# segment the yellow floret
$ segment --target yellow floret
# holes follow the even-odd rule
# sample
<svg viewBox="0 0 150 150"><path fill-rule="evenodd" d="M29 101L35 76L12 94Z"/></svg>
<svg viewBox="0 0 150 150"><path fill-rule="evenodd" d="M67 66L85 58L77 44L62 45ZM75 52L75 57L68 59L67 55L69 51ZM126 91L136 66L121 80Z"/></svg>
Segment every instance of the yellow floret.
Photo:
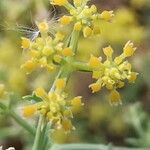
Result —
<svg viewBox="0 0 150 150"><path fill-rule="evenodd" d="M113 12L114 11L106 11L106 10L102 12L100 16L101 18L107 21L109 21L112 17L113 15L114 17Z"/></svg>
<svg viewBox="0 0 150 150"><path fill-rule="evenodd" d="M53 49L49 47L45 47L42 51L42 52L45 56L49 56L55 51Z"/></svg>
<svg viewBox="0 0 150 150"><path fill-rule="evenodd" d="M129 41L128 41L125 46L123 50L124 50L123 53L125 57L129 57L133 55L136 49L137 48L133 47L133 43L132 43Z"/></svg>
<svg viewBox="0 0 150 150"><path fill-rule="evenodd" d="M37 110L37 109L36 105L28 105L30 106L25 106L23 109L23 116L29 118L27 117L32 117L34 115Z"/></svg>
<svg viewBox="0 0 150 150"><path fill-rule="evenodd" d="M31 60L28 60L26 63L21 66L21 68L25 70L27 73L31 73L37 66L37 63Z"/></svg>
<svg viewBox="0 0 150 150"><path fill-rule="evenodd" d="M100 59L92 55L91 56L89 62L89 66L94 67L98 67L101 63Z"/></svg>
<svg viewBox="0 0 150 150"><path fill-rule="evenodd" d="M46 67L49 72L52 72L55 68L56 67L52 64L48 64Z"/></svg>
<svg viewBox="0 0 150 150"><path fill-rule="evenodd" d="M110 46L107 47L103 49L104 54L108 57L112 57L113 51L112 47Z"/></svg>
<svg viewBox="0 0 150 150"><path fill-rule="evenodd" d="M73 56L74 53L73 53L72 49L68 47L69 48L64 48L62 52L63 55L66 56Z"/></svg>
<svg viewBox="0 0 150 150"><path fill-rule="evenodd" d="M89 86L92 90L92 94L93 93L97 92L101 90L101 84L97 83L94 83Z"/></svg>
<svg viewBox="0 0 150 150"><path fill-rule="evenodd" d="M29 48L30 46L30 40L26 38L22 38L22 46L21 47L25 49Z"/></svg>
<svg viewBox="0 0 150 150"><path fill-rule="evenodd" d="M85 8L84 10L83 8L82 14L83 16L90 17L92 15L90 9L89 8Z"/></svg>
<svg viewBox="0 0 150 150"><path fill-rule="evenodd" d="M45 90L41 87L38 88L34 91L36 96L40 97L44 97L46 94Z"/></svg>
<svg viewBox="0 0 150 150"><path fill-rule="evenodd" d="M70 24L71 20L72 22L72 17L70 16L65 16L67 15L64 16L60 18L60 22L62 25L66 25Z"/></svg>
<svg viewBox="0 0 150 150"><path fill-rule="evenodd" d="M38 28L40 32L48 32L49 28L48 23L46 22L42 22L38 24Z"/></svg>
<svg viewBox="0 0 150 150"><path fill-rule="evenodd" d="M82 27L82 26L81 22L77 22L76 24L75 22L74 29L76 31L81 31Z"/></svg>
<svg viewBox="0 0 150 150"><path fill-rule="evenodd" d="M39 61L40 66L42 67L46 67L47 65L47 58L46 57L42 57Z"/></svg>
<svg viewBox="0 0 150 150"><path fill-rule="evenodd" d="M72 107L73 105L73 109L77 110L81 108L82 105L83 107L83 103L81 102L81 98L83 97L80 96L75 97L71 102Z"/></svg>
<svg viewBox="0 0 150 150"><path fill-rule="evenodd" d="M62 122L62 126L65 131L69 131L73 129L73 126L71 120L67 119L63 119Z"/></svg>
<svg viewBox="0 0 150 150"><path fill-rule="evenodd" d="M131 72L131 73L128 78L129 82L134 83L137 78L138 73L134 72Z"/></svg>
<svg viewBox="0 0 150 150"><path fill-rule="evenodd" d="M97 79L99 79L102 75L103 74L102 71L93 71L93 73L92 78Z"/></svg>
<svg viewBox="0 0 150 150"><path fill-rule="evenodd" d="M63 115L68 118L72 118L73 116L72 111L70 109L66 109L65 111L64 109Z"/></svg>
<svg viewBox="0 0 150 150"><path fill-rule="evenodd" d="M90 10L92 13L96 13L97 11L97 7L94 5L92 5L90 9Z"/></svg>
<svg viewBox="0 0 150 150"><path fill-rule="evenodd" d="M110 96L110 103L111 105L115 105L122 104L121 99L121 97L118 91L114 90L112 90Z"/></svg>
<svg viewBox="0 0 150 150"><path fill-rule="evenodd" d="M66 85L66 80L64 79L57 79L56 84L56 88L60 89L64 89Z"/></svg>
<svg viewBox="0 0 150 150"><path fill-rule="evenodd" d="M92 35L92 29L90 27L86 26L83 30L83 33L84 37L88 37Z"/></svg>
<svg viewBox="0 0 150 150"><path fill-rule="evenodd" d="M54 55L54 58L53 58L55 62L60 63L62 59L62 56L58 55Z"/></svg>
<svg viewBox="0 0 150 150"><path fill-rule="evenodd" d="M52 4L62 6L66 4L67 4L68 0L53 0Z"/></svg>
<svg viewBox="0 0 150 150"><path fill-rule="evenodd" d="M57 32L55 36L55 39L58 41L62 41L64 38L65 37L63 33L61 32Z"/></svg>
<svg viewBox="0 0 150 150"><path fill-rule="evenodd" d="M34 58L36 58L40 56L40 52L36 50L30 50L30 56Z"/></svg>

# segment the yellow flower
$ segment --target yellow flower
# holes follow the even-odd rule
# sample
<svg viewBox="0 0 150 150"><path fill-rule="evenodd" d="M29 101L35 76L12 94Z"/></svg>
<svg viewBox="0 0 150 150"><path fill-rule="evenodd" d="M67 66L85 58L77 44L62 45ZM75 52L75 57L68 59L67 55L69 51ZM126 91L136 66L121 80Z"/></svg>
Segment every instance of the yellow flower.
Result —
<svg viewBox="0 0 150 150"><path fill-rule="evenodd" d="M48 64L46 67L49 72L53 72L51 71L55 70L55 66L52 64Z"/></svg>
<svg viewBox="0 0 150 150"><path fill-rule="evenodd" d="M55 62L60 63L62 59L62 56L58 55L54 55L54 58L53 58Z"/></svg>
<svg viewBox="0 0 150 150"><path fill-rule="evenodd" d="M67 119L63 119L62 124L62 126L65 131L69 131L75 128L73 126L71 120Z"/></svg>
<svg viewBox="0 0 150 150"><path fill-rule="evenodd" d="M36 50L32 50L34 49L30 50L30 52L29 52L31 57L36 58L38 58L40 56L40 52Z"/></svg>
<svg viewBox="0 0 150 150"><path fill-rule="evenodd" d="M38 88L34 91L36 96L40 97L44 97L46 94L45 90L41 87Z"/></svg>
<svg viewBox="0 0 150 150"><path fill-rule="evenodd" d="M97 67L100 66L101 63L100 58L94 57L96 56L91 55L89 62L89 66L93 67Z"/></svg>
<svg viewBox="0 0 150 150"><path fill-rule="evenodd" d="M65 110L63 114L64 114L65 117L69 118L73 118L73 115L71 110L69 109L67 110Z"/></svg>
<svg viewBox="0 0 150 150"><path fill-rule="evenodd" d="M123 50L124 50L124 53L123 53L125 57L129 57L133 55L136 49L134 46L132 42L128 41L125 46Z"/></svg>
<svg viewBox="0 0 150 150"><path fill-rule="evenodd" d="M63 6L63 5L67 4L68 0L52 0L52 2L51 3L55 5Z"/></svg>
<svg viewBox="0 0 150 150"><path fill-rule="evenodd" d="M92 29L90 27L86 26L83 30L83 33L84 37L88 37L92 35Z"/></svg>
<svg viewBox="0 0 150 150"><path fill-rule="evenodd" d="M138 73L134 72L131 72L131 73L128 78L128 79L130 83L134 83L137 78Z"/></svg>
<svg viewBox="0 0 150 150"><path fill-rule="evenodd" d="M46 22L42 22L38 24L38 28L40 32L48 32L49 28L48 23Z"/></svg>
<svg viewBox="0 0 150 150"><path fill-rule="evenodd" d="M81 31L82 27L82 26L81 22L77 22L76 24L75 22L74 29L76 31Z"/></svg>
<svg viewBox="0 0 150 150"><path fill-rule="evenodd" d="M32 60L27 60L29 61L25 62L26 63L22 65L21 68L25 70L27 73L31 73L37 66L37 63Z"/></svg>
<svg viewBox="0 0 150 150"><path fill-rule="evenodd" d="M85 103L82 103L81 99L83 98L80 96L76 96L78 97L73 98L71 101L72 110L74 114L80 112L81 108L84 104Z"/></svg>
<svg viewBox="0 0 150 150"><path fill-rule="evenodd" d="M47 65L47 58L46 57L42 57L39 61L40 66L42 67L46 67Z"/></svg>
<svg viewBox="0 0 150 150"><path fill-rule="evenodd" d="M64 48L62 52L63 55L66 56L73 56L74 54L71 48L67 47L68 48Z"/></svg>
<svg viewBox="0 0 150 150"><path fill-rule="evenodd" d="M90 8L90 10L92 13L96 13L97 11L97 7L94 5L93 4Z"/></svg>
<svg viewBox="0 0 150 150"><path fill-rule="evenodd" d="M130 63L126 60L125 61L124 51L121 55L116 57L117 58L112 59L113 50L110 46L103 49L104 54L107 56L105 61L103 62L99 61L101 60L96 57L92 56L89 62L90 67L94 67L92 77L97 80L96 83L94 83L89 86L92 90L92 93L97 92L103 87L105 87L109 90L111 90L110 101L110 103L115 104L121 104L121 98L120 94L116 91L119 87L120 88L124 87L126 79L130 83L134 83L137 77L137 73L131 71L132 67ZM128 46L132 47L134 50L133 43L129 42L125 45L124 49L125 48L128 48Z"/></svg>
<svg viewBox="0 0 150 150"><path fill-rule="evenodd" d="M66 79L57 79L56 82L56 88L60 89L64 89L66 85Z"/></svg>
<svg viewBox="0 0 150 150"><path fill-rule="evenodd" d="M53 54L54 52L54 50L52 48L48 47L44 47L44 50L43 48L42 52L45 56L49 56Z"/></svg>
<svg viewBox="0 0 150 150"><path fill-rule="evenodd" d="M113 50L111 46L109 46L105 48L104 47L103 51L106 56L110 58L111 56L112 58Z"/></svg>
<svg viewBox="0 0 150 150"><path fill-rule="evenodd" d="M107 21L110 21L113 16L114 16L113 11L106 11L106 10L102 12L100 16L100 18L101 18Z"/></svg>
<svg viewBox="0 0 150 150"><path fill-rule="evenodd" d="M54 91L50 91L49 93L46 93L44 89L40 87L40 88L35 89L34 94L42 99L42 101L38 102L34 105L30 105L25 107L24 106L23 113L25 117L30 117L36 113L34 112L37 112L45 116L48 121L50 121L50 122L54 128L55 129L64 129L65 131L69 131L73 129L74 129L70 119L73 118L73 112L72 114L73 109L77 110L84 104L81 102L81 98L80 96L76 97L71 100L68 100L67 97L66 93L63 93L62 91L66 84L66 79L63 79L61 78L57 80L55 84L56 88ZM58 90L59 89L61 90Z"/></svg>
<svg viewBox="0 0 150 150"><path fill-rule="evenodd" d="M98 79L102 76L103 72L101 71L93 71L93 76L92 74L93 79Z"/></svg>
<svg viewBox="0 0 150 150"><path fill-rule="evenodd" d="M83 97L79 96L77 97L75 97L71 102L71 103L73 107L79 108L84 104L81 102L81 98Z"/></svg>
<svg viewBox="0 0 150 150"><path fill-rule="evenodd" d="M64 39L65 35L61 32L57 32L55 36L55 40L58 41L62 41Z"/></svg>
<svg viewBox="0 0 150 150"><path fill-rule="evenodd" d="M110 94L110 103L111 105L115 105L122 104L121 97L118 91L114 90L112 90Z"/></svg>
<svg viewBox="0 0 150 150"><path fill-rule="evenodd" d="M101 90L101 84L99 83L94 83L89 86L92 90L92 94L93 93L97 92Z"/></svg>
<svg viewBox="0 0 150 150"><path fill-rule="evenodd" d="M22 38L22 46L21 47L25 49L29 48L30 46L30 40L26 38Z"/></svg>
<svg viewBox="0 0 150 150"><path fill-rule="evenodd" d="M69 16L64 15L64 16L60 18L60 22L62 25L66 25L70 24L71 20L72 22L72 18L73 17Z"/></svg>
<svg viewBox="0 0 150 150"><path fill-rule="evenodd" d="M25 106L23 109L23 116L27 118L32 117L35 113L37 110L37 106L35 105L27 105L29 106Z"/></svg>

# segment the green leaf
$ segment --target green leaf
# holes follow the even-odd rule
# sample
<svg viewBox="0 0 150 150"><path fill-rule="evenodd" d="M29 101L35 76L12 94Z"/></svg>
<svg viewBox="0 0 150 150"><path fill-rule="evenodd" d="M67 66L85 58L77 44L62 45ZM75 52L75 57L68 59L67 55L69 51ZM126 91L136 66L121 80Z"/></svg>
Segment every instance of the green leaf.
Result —
<svg viewBox="0 0 150 150"><path fill-rule="evenodd" d="M26 100L34 102L34 103L41 102L43 100L41 98L36 96L34 92L32 95L28 95L23 97L24 100Z"/></svg>

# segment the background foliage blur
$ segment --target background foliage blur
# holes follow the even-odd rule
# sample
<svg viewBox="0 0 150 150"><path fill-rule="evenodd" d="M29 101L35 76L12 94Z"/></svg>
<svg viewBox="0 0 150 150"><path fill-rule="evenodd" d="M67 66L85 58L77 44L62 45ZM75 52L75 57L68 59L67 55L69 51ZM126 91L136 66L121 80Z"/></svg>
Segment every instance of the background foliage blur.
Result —
<svg viewBox="0 0 150 150"><path fill-rule="evenodd" d="M96 4L101 12L103 9L114 10L115 16L112 23L105 23L101 22L101 36L97 38L85 40L81 38L79 48L78 59L86 60L89 59L89 54L102 55L101 52L102 47L110 45L116 50L115 53L118 54L122 51L121 47L129 40L131 40L138 46L135 56L130 60L133 62L135 70L140 73L136 84L125 87L121 92L123 95L123 105L118 107L111 107L108 102L107 97L107 92L104 90L97 94L93 95L88 88L88 86L92 81L90 74L82 73L76 73L70 79L68 87L71 95L83 95L85 106L81 112L76 114L75 121L76 130L68 135L66 135L61 131L56 131L53 135L54 141L60 143L75 143L79 142L86 143L103 143L107 144L111 142L115 145L143 147L150 147L150 120L150 69L150 0L91 0L91 2ZM35 87L42 86L48 89L55 76L55 71L51 76L45 71L41 70L32 74L27 76L20 68L21 62L22 64L23 53L20 47L21 42L20 37L23 36L31 37L36 29L35 22L45 19L49 20L55 17L57 18L64 13L64 9L56 7L55 9L50 6L48 0L0 0L0 83L4 83L11 94L11 98L9 101L14 109L20 113L23 103L22 96L30 94ZM31 143L28 133L23 133L21 128L16 125L8 116L0 115L0 145L14 146L19 150L23 148L28 150L28 147Z"/></svg>

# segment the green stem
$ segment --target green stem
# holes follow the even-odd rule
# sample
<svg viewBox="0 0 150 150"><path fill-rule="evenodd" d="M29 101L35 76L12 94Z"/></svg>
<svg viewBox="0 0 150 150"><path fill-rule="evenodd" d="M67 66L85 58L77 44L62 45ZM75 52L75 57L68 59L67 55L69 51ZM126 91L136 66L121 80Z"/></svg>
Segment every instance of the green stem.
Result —
<svg viewBox="0 0 150 150"><path fill-rule="evenodd" d="M76 9L69 3L67 3L64 7L69 11L72 9Z"/></svg>
<svg viewBox="0 0 150 150"><path fill-rule="evenodd" d="M9 113L10 116L20 125L25 129L27 129L25 130L32 134L33 137L35 134L35 128L29 125L27 122L14 112L10 110Z"/></svg>
<svg viewBox="0 0 150 150"><path fill-rule="evenodd" d="M92 66L91 68L87 63L81 62L73 62L73 64L72 64L75 69L76 70L77 70L85 72L92 72L93 68L92 70Z"/></svg>
<svg viewBox="0 0 150 150"><path fill-rule="evenodd" d="M33 127L29 124L17 114L12 110L8 109L7 108L4 104L0 103L0 108L7 112L7 115L8 113L10 117L11 117L21 126L32 135L34 136L35 134L35 128Z"/></svg>
<svg viewBox="0 0 150 150"><path fill-rule="evenodd" d="M41 143L40 144L40 149L46 150L46 146L45 145L47 144L48 140L48 138L46 134L47 128L47 122L45 122L44 125L43 130L40 137L41 139L39 140L43 142Z"/></svg>
<svg viewBox="0 0 150 150"><path fill-rule="evenodd" d="M76 52L77 48L77 44L79 39L80 32L73 30L70 43L70 46L73 50L73 52Z"/></svg>
<svg viewBox="0 0 150 150"><path fill-rule="evenodd" d="M40 150L39 147L40 149L40 145L42 140L40 137L42 132L41 130L43 121L43 117L41 116L40 115L37 128L34 142L32 150L36 150Z"/></svg>
<svg viewBox="0 0 150 150"><path fill-rule="evenodd" d="M57 79L61 77L62 78L66 78L66 80L68 80L71 73L72 73L73 69L71 67L69 62L67 62L63 64L62 65L59 72L58 71L58 75L57 75L53 84L50 90L50 92L54 91L55 89L55 83L57 80ZM71 37L69 37L70 41L70 44L69 41L66 43L69 43L69 47L71 47L74 53L75 51L76 53L77 47L77 45L80 33L76 31L73 31ZM47 139L46 137L44 140L44 142L47 146L50 142L48 144ZM50 145L51 147L51 144Z"/></svg>
<svg viewBox="0 0 150 150"><path fill-rule="evenodd" d="M60 69L53 83L49 92L51 92L55 90L55 84L57 80L60 76L62 72L62 69Z"/></svg>

